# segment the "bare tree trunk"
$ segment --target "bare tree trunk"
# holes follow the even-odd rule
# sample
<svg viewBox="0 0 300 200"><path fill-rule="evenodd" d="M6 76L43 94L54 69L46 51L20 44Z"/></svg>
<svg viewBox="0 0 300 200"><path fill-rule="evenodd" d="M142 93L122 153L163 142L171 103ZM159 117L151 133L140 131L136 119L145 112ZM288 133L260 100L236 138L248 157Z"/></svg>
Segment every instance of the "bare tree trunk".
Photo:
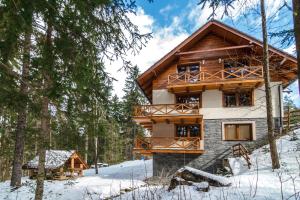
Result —
<svg viewBox="0 0 300 200"><path fill-rule="evenodd" d="M24 46L23 61L22 78L21 76L20 92L24 98L22 102L20 103L20 107L18 113L17 125L15 133L16 136L15 141L15 146L13 162L12 174L11 179L11 184L9 184L13 187L20 187L21 185L22 169L24 149L26 125L27 121L27 107L28 101L27 103L28 89L28 81L30 62L30 57L31 35L31 30L27 30L25 33Z"/></svg>
<svg viewBox="0 0 300 200"><path fill-rule="evenodd" d="M264 79L265 85L266 101L267 117L268 135L268 139L270 146L270 151L272 163L272 168L275 169L280 168L280 166L275 137L274 136L274 125L272 101L272 97L270 84L269 63L269 56L268 43L267 30L266 19L265 8L265 4L264 0L260 0L261 4L261 14L262 22L263 42L263 63Z"/></svg>
<svg viewBox="0 0 300 200"><path fill-rule="evenodd" d="M88 142L89 142L88 138L88 134L86 131L85 136L85 153L84 157L86 164L88 161Z"/></svg>
<svg viewBox="0 0 300 200"><path fill-rule="evenodd" d="M298 0L293 0L293 8L294 26L294 30L296 45L297 58L298 74L298 83L299 97L300 95L300 1Z"/></svg>
<svg viewBox="0 0 300 200"><path fill-rule="evenodd" d="M98 160L98 137L96 136L94 137L95 149L95 156L94 160L95 166L95 174L98 174L98 164L97 166Z"/></svg>
<svg viewBox="0 0 300 200"><path fill-rule="evenodd" d="M41 120L41 129L39 135L39 141L38 154L39 158L38 169L38 173L36 183L36 185L35 200L42 200L43 196L43 192L45 175L45 162L46 152L49 134L50 129L49 128L49 111L48 109L49 101L48 97L44 96L42 101Z"/></svg>
<svg viewBox="0 0 300 200"><path fill-rule="evenodd" d="M46 172L45 171L45 165L46 151L49 147L50 127L50 122L49 103L49 99L47 95L47 92L49 89L51 81L50 77L46 70L42 71L43 77L43 86L44 94L42 98L41 120L41 129L39 132L39 143L38 154L39 158L38 169L38 173L36 183L35 200L42 200L43 196L44 188L44 181ZM52 27L48 22L48 27L46 33L46 48L50 48L52 44L51 38L52 32Z"/></svg>

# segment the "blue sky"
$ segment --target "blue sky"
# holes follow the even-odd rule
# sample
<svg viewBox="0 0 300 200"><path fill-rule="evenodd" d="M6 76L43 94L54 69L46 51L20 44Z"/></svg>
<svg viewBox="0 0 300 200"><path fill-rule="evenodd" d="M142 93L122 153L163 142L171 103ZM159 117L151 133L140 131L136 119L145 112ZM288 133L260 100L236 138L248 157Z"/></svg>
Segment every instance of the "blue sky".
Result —
<svg viewBox="0 0 300 200"><path fill-rule="evenodd" d="M153 63L159 59L205 23L207 22L212 10L206 6L203 10L198 4L198 0L154 0L151 4L146 0L137 0L137 10L136 15L129 16L132 20L140 29L142 33L147 33L152 32L153 37L146 46L141 51L138 55L128 55L128 59L137 64L142 72L149 68ZM259 39L261 38L260 19L258 14L259 10L257 8L259 0L252 0L242 6L238 4L234 5L234 8L230 10L230 17L226 16L222 18L223 8L219 9L215 18L227 24L253 36ZM281 8L284 3L284 0L267 1L266 7L268 19L268 26L269 32L273 32L287 28L293 27L292 13L285 7ZM124 82L124 72L111 71L115 78L120 81L114 83L117 95L122 96L122 86ZM270 39L269 43L275 47L283 49L294 55L294 44L282 46L279 40L275 38ZM289 87L294 92L288 95L300 106L300 99L297 94L297 84L295 83ZM291 5L291 0L287 0L288 4Z"/></svg>

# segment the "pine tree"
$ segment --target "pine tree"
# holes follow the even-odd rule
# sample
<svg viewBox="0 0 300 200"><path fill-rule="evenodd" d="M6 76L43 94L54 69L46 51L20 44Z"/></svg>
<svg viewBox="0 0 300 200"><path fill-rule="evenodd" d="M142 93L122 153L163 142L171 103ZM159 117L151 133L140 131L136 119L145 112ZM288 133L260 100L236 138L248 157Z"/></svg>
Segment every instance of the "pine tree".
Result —
<svg viewBox="0 0 300 200"><path fill-rule="evenodd" d="M88 134L103 134L104 127L113 124L109 119L109 108L111 96L111 80L105 72L103 63L103 59L111 60L117 58L123 58L130 51L136 52L142 47L149 36L139 34L137 27L133 25L128 17L128 13L134 12L135 4L125 2L121 0L109 1L93 1L89 2L77 1L68 2L53 0L49 1L33 1L31 8L34 16L40 16L32 19L32 35L34 40L31 45L30 74L28 85L30 92L29 96L31 101L27 110L30 117L30 124L38 125L35 139L38 145L39 167L37 181L36 199L42 199L43 193L45 151L49 147L50 133L51 129L59 131L54 133L52 138L56 147L75 147L84 151L84 144L72 139L83 137L77 129L81 128ZM25 29L18 28L23 18L17 20L15 15L25 10L18 4L22 1L3 1L0 6L1 10L8 11L0 14L0 25L6 25L5 29L1 29L0 42L4 41L4 48L1 47L0 57L1 75L0 80L6 85L1 85L1 103L14 109L20 99L14 97L20 94L18 86L21 76L12 69L20 68L19 63L15 61L20 57L18 43L25 33ZM70 143L66 146L60 145L64 142L55 139L61 137L60 133L67 130ZM9 103L4 102L4 97L13 97ZM69 112L65 108L73 105L77 105ZM84 116L96 120L87 121ZM53 107L57 111L52 114ZM94 111L102 111L101 115ZM93 107L96 101L98 106Z"/></svg>
<svg viewBox="0 0 300 200"><path fill-rule="evenodd" d="M134 66L129 72L127 77L125 81L125 86L123 90L125 94L124 93L123 102L123 106L124 122L125 126L122 128L125 130L127 141L126 140L126 145L127 149L124 151L127 152L127 157L128 159L132 159L133 157L132 153L134 137L139 134L142 131L140 127L133 121L132 117L133 111L135 106L145 104L145 99L139 87L136 82L136 80L139 75L139 70L137 66Z"/></svg>

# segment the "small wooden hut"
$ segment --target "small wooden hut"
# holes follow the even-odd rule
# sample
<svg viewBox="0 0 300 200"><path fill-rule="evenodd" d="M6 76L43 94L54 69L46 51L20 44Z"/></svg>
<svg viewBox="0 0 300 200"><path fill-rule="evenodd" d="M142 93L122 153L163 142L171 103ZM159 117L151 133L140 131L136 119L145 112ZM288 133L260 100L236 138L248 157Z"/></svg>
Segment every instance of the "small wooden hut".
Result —
<svg viewBox="0 0 300 200"><path fill-rule="evenodd" d="M77 152L73 150L69 151L63 150L47 150L46 153L45 167L47 180L48 179L62 180L78 176L83 176L83 170L88 168L87 164L83 161L83 159L79 156ZM37 155L34 159L23 165L23 169L28 170L29 170L29 177L31 178L35 178L37 174L38 170L38 164L39 158Z"/></svg>

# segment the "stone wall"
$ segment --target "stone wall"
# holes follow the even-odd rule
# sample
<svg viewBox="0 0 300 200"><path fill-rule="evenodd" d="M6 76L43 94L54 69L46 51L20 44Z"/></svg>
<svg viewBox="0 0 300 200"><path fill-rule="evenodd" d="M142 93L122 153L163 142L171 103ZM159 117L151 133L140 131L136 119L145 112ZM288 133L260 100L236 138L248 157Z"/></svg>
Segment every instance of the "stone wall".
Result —
<svg viewBox="0 0 300 200"><path fill-rule="evenodd" d="M169 175L173 173L182 166L186 165L207 171L212 172L216 172L217 168L222 162L223 158L227 156L226 155L231 153L231 148L233 144L241 143L246 146L250 150L252 150L267 144L267 122L266 118L251 118L247 119L233 119L211 120L204 120L204 147L205 151L202 155L184 154L164 154L158 153L153 155L153 170L154 176L158 176L162 175L164 176ZM236 122L238 121L250 121L255 122L256 136L256 141L226 141L222 140L222 122ZM274 120L278 122L278 118Z"/></svg>

